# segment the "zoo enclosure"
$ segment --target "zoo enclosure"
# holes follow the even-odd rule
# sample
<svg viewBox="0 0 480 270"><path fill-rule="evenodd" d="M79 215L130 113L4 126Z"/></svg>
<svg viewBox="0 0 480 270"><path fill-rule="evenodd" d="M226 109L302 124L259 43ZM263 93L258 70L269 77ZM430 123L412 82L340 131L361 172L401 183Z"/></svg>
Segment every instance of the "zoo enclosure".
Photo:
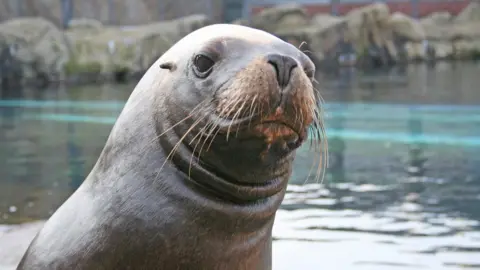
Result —
<svg viewBox="0 0 480 270"><path fill-rule="evenodd" d="M241 18L247 18L265 8L281 4L296 3L302 5L309 14L324 13L330 13L336 15L342 15L353 9L375 2L366 0L194 0L106 0L102 1L88 0L58 0L54 1L40 0L6 0L0 3L0 20L23 16L39 16L47 18L59 25L67 26L69 21L74 18L89 18L98 20L105 24L118 25L130 25L147 23L155 21L173 19L184 16L201 13L207 15L215 22L229 22ZM392 11L399 11L414 17L421 17L437 11L448 11L455 16L473 0L377 0L381 2L386 3Z"/></svg>

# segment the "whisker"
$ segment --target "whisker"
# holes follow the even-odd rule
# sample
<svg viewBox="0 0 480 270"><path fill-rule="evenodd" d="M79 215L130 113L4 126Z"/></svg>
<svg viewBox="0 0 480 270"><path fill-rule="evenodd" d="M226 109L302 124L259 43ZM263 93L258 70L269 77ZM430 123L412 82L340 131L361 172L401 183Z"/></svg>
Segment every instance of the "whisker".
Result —
<svg viewBox="0 0 480 270"><path fill-rule="evenodd" d="M243 111L243 108L246 104L248 100L248 98L245 98L244 101L238 110L236 115L235 114L233 120L232 121L232 122L236 120L236 117L235 116L237 115L240 116ZM238 133L240 129L238 128L237 127L235 137L238 137Z"/></svg>
<svg viewBox="0 0 480 270"><path fill-rule="evenodd" d="M191 157L189 163L189 169L188 173L189 179L191 174L191 169L192 163L195 153L195 151L198 145L201 140L199 139L195 145L193 149ZM190 143L191 144L193 143L196 138L200 135L200 138L201 138L203 137L204 133L203 134L200 130L192 139ZM208 116L206 114L205 116L200 119L203 120ZM200 152L198 155L198 160L200 157Z"/></svg>
<svg viewBox="0 0 480 270"><path fill-rule="evenodd" d="M256 111L258 107L257 105L253 105L253 109L250 114L249 116L249 120L248 125L247 125L249 129L251 128L251 124L253 119L253 115L254 116L256 115Z"/></svg>
<svg viewBox="0 0 480 270"><path fill-rule="evenodd" d="M220 129L217 128L219 124L220 120L217 120L212 127L211 127L207 137L205 139L203 143L200 151L202 151L203 148L209 137L211 136L210 142L207 147L206 151L208 151L210 148L214 140L218 133L219 133ZM235 107L236 106L232 106L232 108L230 108L227 106L226 106L221 110L223 111L219 114L221 118L224 112L228 110L229 114ZM231 99L233 100L229 103L231 104L235 104L236 99ZM213 130L214 132L215 130L215 135L214 133L212 137L211 134L212 135ZM224 114L226 115L227 118L228 116L228 114Z"/></svg>
<svg viewBox="0 0 480 270"><path fill-rule="evenodd" d="M306 41L302 41L300 45L298 47L299 50L301 50L301 47L308 44L307 43Z"/></svg>
<svg viewBox="0 0 480 270"><path fill-rule="evenodd" d="M145 146L139 149L139 153L143 152L143 155L137 160L143 160L143 159L149 152L144 150L149 148L152 144L156 142L159 138L167 133L180 124L184 122L199 112L199 111L204 108L202 107L204 103L203 101L201 102L195 106L189 114L170 127L165 130L161 133L153 137L150 141L146 142ZM132 168L124 173L128 173L134 169L135 169L134 165Z"/></svg>
<svg viewBox="0 0 480 270"><path fill-rule="evenodd" d="M174 146L168 155L157 173L156 177L155 178L157 179L160 173L165 165L169 159L176 151L180 145L189 133L200 123L203 118L200 118L196 120L191 126L178 141Z"/></svg>
<svg viewBox="0 0 480 270"><path fill-rule="evenodd" d="M249 119L248 128L250 128L251 122L255 113L257 106L255 103L256 99L258 98L258 94L257 94L252 98L251 102L249 116L248 115Z"/></svg>
<svg viewBox="0 0 480 270"><path fill-rule="evenodd" d="M318 155L315 154L309 173L305 182L307 182L311 175L314 164L317 164L317 169L315 175L315 182L322 183L325 177L327 166L328 168L328 145L326 133L323 116L323 106L324 102L319 90L313 86L314 94L310 99L313 99L313 104L315 104L312 109L312 114L314 118L312 124L309 129L309 133L312 135L310 141L310 150L314 150L314 153L318 153ZM318 83L315 79L313 80Z"/></svg>
<svg viewBox="0 0 480 270"><path fill-rule="evenodd" d="M311 113L313 117L313 122L311 126L309 127L308 131L311 135L309 142L310 143L309 148L310 152L315 144L317 147L318 143L318 137L319 131L318 133L319 125L318 116L316 103L314 99L311 103L312 104L316 104L311 109ZM307 182L312 174L315 164L317 164L317 158L320 158L318 165L319 164L321 163L321 156L314 155L314 159L310 167L309 172L305 181L304 184ZM316 147L313 149L316 154Z"/></svg>
<svg viewBox="0 0 480 270"><path fill-rule="evenodd" d="M317 120L320 124L320 137L322 158L321 167L319 165L318 171L317 171L319 178L316 180L320 180L320 182L323 182L329 163L328 154L328 143L326 131L324 123L323 114L323 106L319 106L319 110L320 110L318 115ZM320 105L324 105L323 97L319 96L320 101ZM321 179L319 172L321 169L322 171Z"/></svg>
<svg viewBox="0 0 480 270"><path fill-rule="evenodd" d="M195 150L199 143L203 141L202 145L199 151L198 156L200 157L204 146L206 142L211 135L211 134L219 124L219 121L210 120L203 128L199 131L202 135L195 145ZM203 140L201 139L204 138Z"/></svg>
<svg viewBox="0 0 480 270"><path fill-rule="evenodd" d="M206 150L207 152L210 148L210 146L214 139L214 138L219 131L219 129L217 129L218 125L219 125L219 121L217 119L216 121L212 123L211 128L209 128L209 131L206 136L204 141L203 139L203 141L202 145L200 149L200 153L201 153L208 139L212 134L215 130L216 128L216 132L213 137L209 145Z"/></svg>
<svg viewBox="0 0 480 270"><path fill-rule="evenodd" d="M226 140L228 141L231 128L233 123L238 115L240 114L241 110L239 109L238 108L232 119L230 122L230 123L227 130ZM235 108L239 105L238 104L243 100L239 99L238 100L235 104L235 106L233 106L233 109L237 109ZM245 104L245 101L244 102Z"/></svg>

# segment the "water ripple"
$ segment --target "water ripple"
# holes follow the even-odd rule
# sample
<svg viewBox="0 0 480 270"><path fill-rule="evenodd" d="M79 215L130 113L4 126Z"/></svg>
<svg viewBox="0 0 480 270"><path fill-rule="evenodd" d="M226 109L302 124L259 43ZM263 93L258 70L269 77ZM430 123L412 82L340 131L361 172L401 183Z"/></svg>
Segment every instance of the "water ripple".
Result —
<svg viewBox="0 0 480 270"><path fill-rule="evenodd" d="M284 202L277 215L273 232L274 242L275 269L334 269L350 269L354 268L373 269L455 269L474 268L480 266L480 222L456 212L449 212L440 207L448 197L432 199L435 195L426 193L417 194L409 192L400 193L399 185L416 181L411 179L396 185L357 185L350 183L324 186L320 184L301 185L289 185ZM298 266L298 257L293 264L288 261L288 250L295 250L305 260ZM432 188L444 185L444 181L431 179L422 183ZM348 198L349 205L345 208L345 201L341 198ZM370 201L361 200L370 197ZM389 197L394 199L382 200Z"/></svg>

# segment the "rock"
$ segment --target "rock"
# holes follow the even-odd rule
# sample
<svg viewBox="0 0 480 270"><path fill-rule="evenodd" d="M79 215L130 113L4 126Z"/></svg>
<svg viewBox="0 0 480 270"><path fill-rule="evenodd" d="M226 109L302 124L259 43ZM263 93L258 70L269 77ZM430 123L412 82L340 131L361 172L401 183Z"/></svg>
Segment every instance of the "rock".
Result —
<svg viewBox="0 0 480 270"><path fill-rule="evenodd" d="M478 27L480 19L479 3L473 2L454 20L448 12L438 12L420 20L414 19L398 11L391 15L387 5L383 3L375 3L351 11L343 17L338 17L327 14L319 14L310 19L299 5L286 5L264 10L263 12L253 17L251 26L271 32L297 46L305 42L310 46L309 50L316 59L323 60L338 57L342 54L349 54L340 48L345 45L352 44L358 57L358 63L375 62L384 65L406 60L459 59L467 59L479 56L480 27ZM247 21L242 20L235 23L248 25ZM291 20L284 17L292 15Z"/></svg>
<svg viewBox="0 0 480 270"><path fill-rule="evenodd" d="M343 33L345 33L347 29L347 24L345 19L339 17L329 16L323 16L323 18L316 17L313 25L296 29L289 29L278 31L274 33L280 36L307 42L317 55L319 58L323 58L322 55L333 49L342 37Z"/></svg>
<svg viewBox="0 0 480 270"><path fill-rule="evenodd" d="M322 28L327 28L333 25L336 25L345 22L345 18L328 14L317 14L312 18L311 23L314 25L319 26Z"/></svg>
<svg viewBox="0 0 480 270"><path fill-rule="evenodd" d="M387 26L389 19L389 9L387 5L383 3L374 3L351 11L345 16L348 23L349 33L350 38L356 44L357 51L362 52L368 47L370 43L374 43L377 46L383 46L385 42L384 38L382 34ZM367 37L371 34L371 40Z"/></svg>
<svg viewBox="0 0 480 270"><path fill-rule="evenodd" d="M24 82L36 80L53 81L58 80L64 77L64 66L68 61L70 53L66 37L54 24L42 18L22 18L6 21L0 25L0 43L15 47L13 54L16 60L21 64Z"/></svg>
<svg viewBox="0 0 480 270"><path fill-rule="evenodd" d="M389 28L389 9L387 5L383 3L375 3L350 11L346 16L348 24L349 32L352 41L355 45L356 50L360 54L364 54L365 51L372 46L379 48L387 48L390 54L395 57L396 55L396 51L393 45L393 39L391 31Z"/></svg>
<svg viewBox="0 0 480 270"><path fill-rule="evenodd" d="M54 24L54 25L59 26L61 25L61 21L62 11L61 1L43 0L9 0L5 1L0 1L0 21L4 21L14 19L21 17L40 17L46 19Z"/></svg>
<svg viewBox="0 0 480 270"><path fill-rule="evenodd" d="M91 32L87 35L81 30L76 29L68 30L66 33L73 47L73 52L71 60L66 66L66 72L70 75L97 75L102 77L117 73L125 73L129 75L145 71L150 65L176 42L189 33L210 23L206 16L202 15L193 15L186 17L171 21L162 22L138 26L120 27L104 27L100 32Z"/></svg>
<svg viewBox="0 0 480 270"><path fill-rule="evenodd" d="M435 12L421 19L420 22L421 25L443 25L451 23L453 18L451 14L447 12Z"/></svg>
<svg viewBox="0 0 480 270"><path fill-rule="evenodd" d="M426 24L422 23L422 26L424 30L426 40L440 40L442 41L451 39L451 25L444 25L430 24Z"/></svg>
<svg viewBox="0 0 480 270"><path fill-rule="evenodd" d="M311 20L302 7L296 4L286 4L262 10L259 14L255 14L250 20L240 19L231 23L235 24L249 26L269 32L292 44L305 52L316 64L324 58L323 51L328 46L330 38L329 34L323 35L331 26L333 31L335 18L328 15L321 19L318 18ZM331 17L327 24L325 18L328 16Z"/></svg>
<svg viewBox="0 0 480 270"><path fill-rule="evenodd" d="M23 70L23 65L14 55L17 49L17 46L10 44L6 44L2 42L0 45L0 88L18 89L22 86Z"/></svg>
<svg viewBox="0 0 480 270"><path fill-rule="evenodd" d="M72 0L74 7L73 13L75 18L90 18L111 25L142 25L152 23L161 20L170 20L196 14L207 14L212 21L219 22L223 17L223 0L177 0L173 1L141 0ZM63 26L62 21L62 4L63 0L4 0L0 2L0 21L12 19L20 16L25 17L38 16L46 19L58 26Z"/></svg>
<svg viewBox="0 0 480 270"><path fill-rule="evenodd" d="M469 23L456 24L440 25L423 25L425 32L426 39L431 40L451 41L456 40L464 39L468 40L472 40L480 38L480 28L478 27L478 23L474 22Z"/></svg>
<svg viewBox="0 0 480 270"><path fill-rule="evenodd" d="M389 20L389 24L391 29L396 36L400 37L409 41L416 42L422 42L425 38L425 33L423 28L420 23L416 20L400 12L396 12L390 16Z"/></svg>
<svg viewBox="0 0 480 270"><path fill-rule="evenodd" d="M175 20L137 26L123 27L104 26L98 21L91 19L77 19L72 21L68 30L63 32L50 22L40 18L24 18L7 21L0 26L0 47L2 55L10 56L12 48L16 48L13 53L14 58L21 68L21 72L16 72L23 81L33 81L41 79L46 82L62 80L66 77L73 78L76 82L78 78L90 80L98 78L105 78L113 74L131 75L141 73L145 70L172 45L187 34L211 23L205 15L193 15ZM6 69L2 65L0 71Z"/></svg>
<svg viewBox="0 0 480 270"><path fill-rule="evenodd" d="M434 58L437 60L455 59L456 60L465 60L478 59L480 56L480 39L470 41L468 40L460 40L451 42L447 41L434 41L427 43L433 50L435 54ZM421 61L429 60L427 54L427 48L425 43L413 42L408 42L405 48L407 52L409 60L423 60Z"/></svg>
<svg viewBox="0 0 480 270"><path fill-rule="evenodd" d="M318 61L324 58L323 48L327 45L327 42L321 42L325 40L317 37L321 36L321 33L319 29L314 27L309 27L295 30L289 30L281 31L274 33L277 36L285 41L290 43L301 50L305 53L309 55L312 60L316 59ZM308 49L305 48L308 47Z"/></svg>
<svg viewBox="0 0 480 270"><path fill-rule="evenodd" d="M73 19L69 22L68 27L71 30L83 31L82 30L90 32L92 31L96 32L101 31L104 27L102 23L101 22L94 19L85 18L81 18L79 19Z"/></svg>
<svg viewBox="0 0 480 270"><path fill-rule="evenodd" d="M454 51L453 53L453 48L451 43L447 42L438 41L436 42L431 42L431 44L435 51L436 59L438 59L440 60L452 58Z"/></svg>
<svg viewBox="0 0 480 270"><path fill-rule="evenodd" d="M391 15L387 5L383 3L376 3L353 10L343 17L321 14L310 18L302 7L296 4L283 5L264 10L249 20L236 20L235 24L247 25L270 32L300 48L313 60L318 62L330 59L338 59L341 55L356 59L351 53L356 53L359 59L370 58L381 64L393 63L406 58L410 60L428 58L427 51L435 51L436 58L466 59L480 54L479 44L480 36L478 3L472 3L454 20L448 13L440 12L418 21L402 13L397 12ZM63 32L47 20L39 18L24 18L7 21L0 25L0 46L3 52L12 52L13 58L20 65L25 81L43 78L48 81L54 81L69 76L92 76L107 77L112 74L122 74L131 75L143 72L172 45L188 33L212 23L205 15L193 15L175 20L140 25L115 27L102 24L101 20L86 18L75 19L70 22L69 29Z"/></svg>
<svg viewBox="0 0 480 270"><path fill-rule="evenodd" d="M436 59L455 59L462 60L476 58L479 56L480 48L479 49L480 34L479 21L475 21L474 11L476 5L469 5L458 17L448 23L447 21L439 22L434 20L434 18L421 20L421 24L424 29L426 39L429 40L436 52Z"/></svg>
<svg viewBox="0 0 480 270"><path fill-rule="evenodd" d="M429 45L433 49L434 55L432 60L442 60L451 58L453 54L452 44L448 42L435 41L433 42L407 42L405 47L407 54L408 60L412 61L417 60L425 61L429 58L427 53Z"/></svg>
<svg viewBox="0 0 480 270"><path fill-rule="evenodd" d="M449 58L460 60L464 60L476 58L480 57L480 3L478 2L472 1L457 17L453 19L451 23L443 23L427 21L422 22L426 33L427 39L437 41L435 46L436 50L441 52L441 56L445 55Z"/></svg>
<svg viewBox="0 0 480 270"><path fill-rule="evenodd" d="M323 23L317 21L316 24L298 29L286 30L276 32L275 34L283 39L299 48L303 51L318 65L320 61L326 60L325 59L328 54L328 58L336 57L339 43L343 38L343 34L347 32L347 22L343 19L333 20L327 20Z"/></svg>
<svg viewBox="0 0 480 270"><path fill-rule="evenodd" d="M477 40L461 40L454 42L453 43L452 49L453 53L453 58L457 60L463 60L478 59L480 56L480 39L475 39Z"/></svg>
<svg viewBox="0 0 480 270"><path fill-rule="evenodd" d="M457 40L460 39L472 40L480 38L480 21L478 22L472 22L459 24L455 24L450 27L450 31L451 39Z"/></svg>
<svg viewBox="0 0 480 270"><path fill-rule="evenodd" d="M405 44L405 48L408 60L425 60L426 55L424 45L420 42L408 42Z"/></svg>
<svg viewBox="0 0 480 270"><path fill-rule="evenodd" d="M319 14L310 19L304 10L298 5L285 5L263 10L260 14L254 15L249 24L245 21L241 20L235 22L235 23L249 26L265 30L274 34L298 46L303 41L307 42L310 46L316 59L334 58L343 53L353 53L342 49L340 47L350 48L352 43L355 53L362 55L366 55L368 50L374 47L381 51L385 62L396 61L397 55L397 50L393 41L393 34L390 24L390 16L388 6L382 3L375 3L349 12L345 17L339 17L326 14ZM405 28L402 24L398 23L401 31ZM412 29L418 32L417 28ZM413 27L407 23L407 26Z"/></svg>
<svg viewBox="0 0 480 270"><path fill-rule="evenodd" d="M235 20L231 22L232 24L241 25L248 26L249 24L248 20L246 19L238 19L236 20Z"/></svg>
<svg viewBox="0 0 480 270"><path fill-rule="evenodd" d="M480 22L480 2L476 1L472 1L460 14L459 13L455 19L454 18L455 23L465 23L476 22Z"/></svg>
<svg viewBox="0 0 480 270"><path fill-rule="evenodd" d="M171 24L169 25L175 28L169 31L177 36L175 42L192 32L199 29L212 23L212 22L206 15L200 14L194 14L166 22ZM161 23L156 27L162 27Z"/></svg>
<svg viewBox="0 0 480 270"><path fill-rule="evenodd" d="M383 3L374 3L351 11L347 13L346 18L348 23L349 35L351 41L354 45L357 53L359 56L359 62L363 63L372 62L372 59L367 59L374 57L373 62L383 65L398 61L398 54L397 49L394 43L394 39L392 30L389 24L390 13L387 5Z"/></svg>
<svg viewBox="0 0 480 270"><path fill-rule="evenodd" d="M310 19L303 8L299 5L295 4L287 4L285 5L280 5L275 7L262 10L260 13L252 17L250 25L255 28L261 29L270 32L274 33L280 31L287 31L293 29L299 29L308 26L310 23Z"/></svg>

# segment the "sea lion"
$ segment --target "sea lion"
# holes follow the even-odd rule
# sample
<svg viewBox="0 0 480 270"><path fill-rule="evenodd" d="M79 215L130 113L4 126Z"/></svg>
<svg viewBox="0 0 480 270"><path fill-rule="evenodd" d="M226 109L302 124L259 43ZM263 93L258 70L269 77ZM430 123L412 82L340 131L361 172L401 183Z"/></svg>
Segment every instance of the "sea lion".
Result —
<svg viewBox="0 0 480 270"><path fill-rule="evenodd" d="M96 269L163 269L234 269L263 270L272 268L271 233L276 211L283 199L296 151L311 134L318 136L312 142L325 143L320 108L313 85L315 67L310 59L295 47L266 32L243 26L223 24L215 24L194 31L176 43L150 68L138 83L113 127L105 146L91 172L82 184L51 217L32 242L17 269L21 270Z"/></svg>

